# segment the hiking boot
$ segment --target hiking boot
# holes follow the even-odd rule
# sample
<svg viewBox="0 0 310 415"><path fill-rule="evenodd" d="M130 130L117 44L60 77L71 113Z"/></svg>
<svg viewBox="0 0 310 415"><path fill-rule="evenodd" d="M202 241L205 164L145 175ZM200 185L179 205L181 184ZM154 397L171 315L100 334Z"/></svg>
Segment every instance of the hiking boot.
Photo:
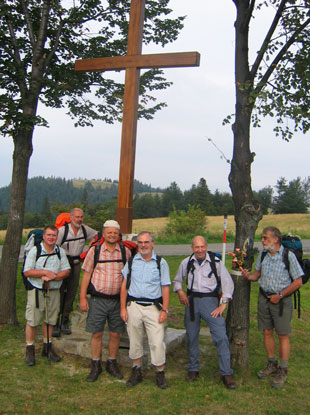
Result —
<svg viewBox="0 0 310 415"><path fill-rule="evenodd" d="M143 380L141 367L134 366L132 369L132 373L130 378L129 379L126 383L126 386L131 387L135 386Z"/></svg>
<svg viewBox="0 0 310 415"><path fill-rule="evenodd" d="M285 368L279 367L274 379L272 383L271 384L272 387L275 388L279 389L283 388L287 378L287 368Z"/></svg>
<svg viewBox="0 0 310 415"><path fill-rule="evenodd" d="M59 320L57 320L57 322L55 326L53 327L53 331L52 336L57 338L61 336L61 334Z"/></svg>
<svg viewBox="0 0 310 415"><path fill-rule="evenodd" d="M232 375L225 375L221 377L224 384L227 389L235 389L237 388L237 384L234 381Z"/></svg>
<svg viewBox="0 0 310 415"><path fill-rule="evenodd" d="M99 360L95 360L97 361L92 360L91 363L91 371L86 379L87 382L95 382L102 371L101 361Z"/></svg>
<svg viewBox="0 0 310 415"><path fill-rule="evenodd" d="M59 362L61 361L61 357L57 355L53 348L52 343L43 343L42 353L42 357L47 357L47 360L51 362Z"/></svg>
<svg viewBox="0 0 310 415"><path fill-rule="evenodd" d="M269 376L273 376L277 373L278 369L278 362L276 361L268 361L266 368L261 370L257 373L257 375L259 379L263 379Z"/></svg>
<svg viewBox="0 0 310 415"><path fill-rule="evenodd" d="M67 316L63 318L63 320L61 329L62 333L67 334L65 335L70 335L72 333L69 322L69 317Z"/></svg>
<svg viewBox="0 0 310 415"><path fill-rule="evenodd" d="M35 364L35 346L33 345L27 345L26 348L26 352L25 363L29 366L34 366Z"/></svg>
<svg viewBox="0 0 310 415"><path fill-rule="evenodd" d="M165 378L165 373L164 371L160 371L156 373L156 382L157 386L161 389L165 389L168 388L168 385Z"/></svg>
<svg viewBox="0 0 310 415"><path fill-rule="evenodd" d="M121 373L118 365L116 359L108 359L106 363L106 370L111 376L119 379L123 379L123 375Z"/></svg>
<svg viewBox="0 0 310 415"><path fill-rule="evenodd" d="M196 381L199 376L199 372L197 371L189 371L186 379L189 383L190 382Z"/></svg>

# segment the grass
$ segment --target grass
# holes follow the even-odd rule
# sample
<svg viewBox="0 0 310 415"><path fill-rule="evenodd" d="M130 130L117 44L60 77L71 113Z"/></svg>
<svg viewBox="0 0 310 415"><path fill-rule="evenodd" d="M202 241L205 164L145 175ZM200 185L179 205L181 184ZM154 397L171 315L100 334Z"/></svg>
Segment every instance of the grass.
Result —
<svg viewBox="0 0 310 415"><path fill-rule="evenodd" d="M201 362L200 379L191 385L185 382L187 357L185 347L181 347L167 356L167 377L170 387L162 392L154 385L154 372L145 371L144 382L134 388L126 388L124 381L113 380L104 372L94 384L85 383L85 378L89 371L89 360L63 354L62 363L50 364L44 359L38 357L36 367L27 367L24 363L24 327L25 291L19 276L17 291L17 312L21 325L17 327L5 326L0 328L0 377L1 381L0 396L0 414L58 414L62 415L81 414L172 414L183 415L192 414L205 415L235 414L280 415L308 415L310 411L309 395L310 351L309 339L310 323L310 284L306 284L302 289L301 300L302 307L301 318L297 320L297 314L295 310L292 322L291 351L288 380L283 390L274 390L269 385L269 380L261 381L257 379L256 372L264 366L266 360L262 335L257 329L256 319L257 283L252 284L250 315L251 319L250 342L250 361L248 370L235 369L235 379L240 387L233 392L224 388L219 378L216 351L209 336L201 336L200 340ZM183 307L179 303L176 295L172 293L168 325L183 328ZM167 258L173 278L183 257L174 256ZM130 369L122 368L126 380L129 376Z"/></svg>

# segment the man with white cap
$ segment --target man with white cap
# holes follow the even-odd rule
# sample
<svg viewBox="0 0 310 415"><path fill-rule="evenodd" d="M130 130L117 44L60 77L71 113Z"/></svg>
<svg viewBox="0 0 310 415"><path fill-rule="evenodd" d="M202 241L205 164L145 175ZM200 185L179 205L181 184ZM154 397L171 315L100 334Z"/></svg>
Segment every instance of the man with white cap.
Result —
<svg viewBox="0 0 310 415"><path fill-rule="evenodd" d="M99 255L97 261L95 251L96 247L92 247L89 251L84 261L82 268L84 272L81 285L80 302L80 309L88 313L86 325L86 331L92 333L91 344L92 363L91 367L91 371L86 380L89 382L95 382L102 371L101 361L102 339L106 320L108 321L109 331L109 343L108 345L109 357L106 364L106 371L114 377L121 379L123 377L118 366L116 359L120 341L120 335L124 330L124 323L120 316L120 291L122 280L122 276L121 271L125 262L131 255L130 250L119 243L120 229L119 223L113 220L107 220L103 226L103 235L104 241L100 247ZM91 293L91 297L87 299L86 294Z"/></svg>

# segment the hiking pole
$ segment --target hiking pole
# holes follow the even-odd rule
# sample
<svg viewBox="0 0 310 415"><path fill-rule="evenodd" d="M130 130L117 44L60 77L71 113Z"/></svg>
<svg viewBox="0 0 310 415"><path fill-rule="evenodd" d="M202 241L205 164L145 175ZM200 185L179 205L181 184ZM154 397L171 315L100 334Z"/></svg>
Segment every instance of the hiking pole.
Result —
<svg viewBox="0 0 310 415"><path fill-rule="evenodd" d="M50 342L49 337L49 322L48 307L49 289L49 284L48 282L44 282L43 287L43 291L45 307L45 318L46 322L47 340L47 360L49 361L48 357L49 357Z"/></svg>
<svg viewBox="0 0 310 415"><path fill-rule="evenodd" d="M59 337L61 337L61 332L63 323L64 315L65 302L67 294L68 289L67 286L66 280L63 281L64 286L61 308L59 316Z"/></svg>
<svg viewBox="0 0 310 415"><path fill-rule="evenodd" d="M226 239L227 223L227 213L224 213L224 223L223 240L222 257L222 261L225 266L225 262L226 246Z"/></svg>

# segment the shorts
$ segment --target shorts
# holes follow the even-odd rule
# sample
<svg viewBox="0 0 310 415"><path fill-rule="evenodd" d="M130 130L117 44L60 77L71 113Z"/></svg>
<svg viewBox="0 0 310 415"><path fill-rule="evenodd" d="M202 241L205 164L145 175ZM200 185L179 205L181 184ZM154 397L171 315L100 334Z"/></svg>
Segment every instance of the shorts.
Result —
<svg viewBox="0 0 310 415"><path fill-rule="evenodd" d="M56 324L59 312L60 306L60 294L59 289L49 290L46 297L44 297L44 292L41 290L32 289L27 291L27 301L25 317L26 321L29 326L34 327L38 326L43 318L45 323L52 325ZM37 292L39 303L39 308L37 308L36 303L36 294ZM45 303L47 306L47 313L45 307Z"/></svg>
<svg viewBox="0 0 310 415"><path fill-rule="evenodd" d="M125 329L125 324L120 316L120 299L114 299L104 298L96 296L92 296L88 299L89 309L86 324L86 331L92 333L92 334L102 332L104 331L106 321L108 321L108 326L110 331L116 333L122 333Z"/></svg>
<svg viewBox="0 0 310 415"><path fill-rule="evenodd" d="M283 307L282 315L280 317L280 304L273 304L267 299L259 292L258 301L258 328L262 330L266 330L275 329L278 335L287 335L291 333L291 327L290 323L291 321L293 308L291 296L285 297L281 300Z"/></svg>

